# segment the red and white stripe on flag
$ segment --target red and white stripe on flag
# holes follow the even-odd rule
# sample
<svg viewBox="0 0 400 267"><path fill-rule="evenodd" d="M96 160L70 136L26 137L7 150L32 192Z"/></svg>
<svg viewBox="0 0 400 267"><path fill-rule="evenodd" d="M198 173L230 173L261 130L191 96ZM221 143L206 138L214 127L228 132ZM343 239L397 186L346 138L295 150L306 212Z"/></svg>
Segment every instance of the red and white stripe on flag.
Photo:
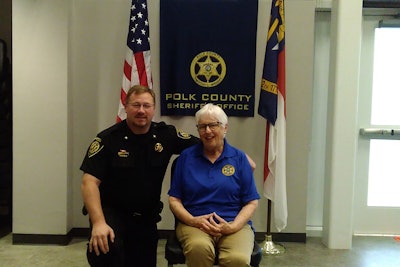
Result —
<svg viewBox="0 0 400 267"><path fill-rule="evenodd" d="M133 85L143 85L152 88L151 60L149 36L149 28L147 4L146 0L132 0L130 18L129 29L127 39L127 50L124 63L122 84L120 94L120 99L117 117L117 122L118 122L126 118L126 115L124 106L126 98L126 94Z"/></svg>
<svg viewBox="0 0 400 267"><path fill-rule="evenodd" d="M265 148L265 161L264 166L266 166L264 174L263 194L274 203L274 220L275 226L279 232L286 228L288 215L287 206L286 179L286 129L285 106L285 97L279 90L278 95L278 102L277 106L278 110L275 125L267 122L266 147Z"/></svg>

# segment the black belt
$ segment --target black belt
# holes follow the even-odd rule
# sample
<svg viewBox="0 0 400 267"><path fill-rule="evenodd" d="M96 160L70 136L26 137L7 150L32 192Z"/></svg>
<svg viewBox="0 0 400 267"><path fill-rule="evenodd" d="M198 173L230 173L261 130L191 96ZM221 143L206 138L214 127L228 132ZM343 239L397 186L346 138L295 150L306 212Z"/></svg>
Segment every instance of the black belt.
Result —
<svg viewBox="0 0 400 267"><path fill-rule="evenodd" d="M161 217L160 214L153 214L137 212L132 212L130 213L125 213L124 215L131 219L135 222L157 222L161 221Z"/></svg>

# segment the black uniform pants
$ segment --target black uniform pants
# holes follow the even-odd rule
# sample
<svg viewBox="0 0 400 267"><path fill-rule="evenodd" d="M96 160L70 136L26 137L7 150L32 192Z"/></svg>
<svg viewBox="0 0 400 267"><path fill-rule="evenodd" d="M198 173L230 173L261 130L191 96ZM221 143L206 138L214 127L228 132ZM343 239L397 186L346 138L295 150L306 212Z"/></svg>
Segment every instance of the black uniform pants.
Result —
<svg viewBox="0 0 400 267"><path fill-rule="evenodd" d="M104 215L109 226L114 230L115 236L114 244L109 241L110 251L106 254L101 253L98 257L93 250L91 254L87 249L87 258L90 266L95 267L156 267L157 257L157 250L158 236L156 220L130 215L122 214L108 209L104 209Z"/></svg>

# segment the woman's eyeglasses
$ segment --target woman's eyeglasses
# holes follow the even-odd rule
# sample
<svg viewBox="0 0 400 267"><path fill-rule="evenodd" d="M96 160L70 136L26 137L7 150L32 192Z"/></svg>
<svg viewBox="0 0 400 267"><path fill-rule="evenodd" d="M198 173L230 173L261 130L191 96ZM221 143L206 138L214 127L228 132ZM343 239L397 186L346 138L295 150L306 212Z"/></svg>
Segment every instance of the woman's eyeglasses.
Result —
<svg viewBox="0 0 400 267"><path fill-rule="evenodd" d="M200 124L196 125L197 128L199 132L205 132L208 126L208 128L212 131L214 131L223 123L219 122L211 122L213 123L204 124Z"/></svg>

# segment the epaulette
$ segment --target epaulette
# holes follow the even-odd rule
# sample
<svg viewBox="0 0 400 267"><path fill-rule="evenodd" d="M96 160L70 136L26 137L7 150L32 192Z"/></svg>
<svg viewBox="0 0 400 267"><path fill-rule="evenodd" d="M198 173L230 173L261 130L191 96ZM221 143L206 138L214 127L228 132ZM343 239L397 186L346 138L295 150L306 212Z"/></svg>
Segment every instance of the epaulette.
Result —
<svg viewBox="0 0 400 267"><path fill-rule="evenodd" d="M125 120L120 122L119 122L113 125L108 128L107 128L99 133L98 136L103 136L101 137L107 136L113 134L113 133L118 131L124 127L126 125Z"/></svg>
<svg viewBox="0 0 400 267"><path fill-rule="evenodd" d="M155 128L164 128L168 126L164 121L160 121L162 122L152 122L152 127Z"/></svg>

